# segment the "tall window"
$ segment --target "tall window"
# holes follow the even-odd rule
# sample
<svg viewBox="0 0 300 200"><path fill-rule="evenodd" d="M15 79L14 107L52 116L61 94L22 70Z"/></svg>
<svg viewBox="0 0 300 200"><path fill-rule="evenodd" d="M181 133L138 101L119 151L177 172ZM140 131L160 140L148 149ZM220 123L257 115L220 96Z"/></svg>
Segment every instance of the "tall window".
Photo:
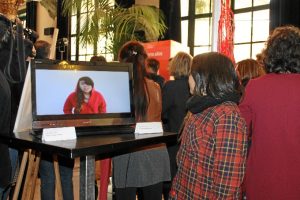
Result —
<svg viewBox="0 0 300 200"><path fill-rule="evenodd" d="M262 49L269 34L269 8L270 0L232 0L231 3L233 9L235 22L234 43L234 52L235 60L237 61L248 58L256 58L256 56ZM212 16L213 2L220 3L221 0L181 0L181 16L182 38L182 43L190 47L192 56L201 53L211 51Z"/></svg>
<svg viewBox="0 0 300 200"><path fill-rule="evenodd" d="M247 58L254 58L255 60L257 54L260 53L269 34L269 8L270 0L234 0L233 4L234 16L235 20L234 51L235 60L238 61Z"/></svg>
<svg viewBox="0 0 300 200"><path fill-rule="evenodd" d="M213 0L181 0L181 27L182 31L181 33L182 37L181 40L183 44L190 47L190 54L194 55L205 52L210 51L211 47L211 43L212 21L212 16Z"/></svg>
<svg viewBox="0 0 300 200"><path fill-rule="evenodd" d="M106 35L99 35L98 41L93 44L89 44L85 43L85 44L80 43L81 36L77 37L78 33L80 30L83 24L86 20L89 14L91 14L94 10L95 5L93 3L92 5L88 4L83 4L86 6L82 6L79 10L73 12L71 16L70 30L71 30L70 40L71 50L71 60L74 61L89 61L92 56L95 55L102 55L106 57L107 61L109 61L113 60L113 54L106 47L110 45L110 41L104 36ZM113 0L111 1L114 2Z"/></svg>

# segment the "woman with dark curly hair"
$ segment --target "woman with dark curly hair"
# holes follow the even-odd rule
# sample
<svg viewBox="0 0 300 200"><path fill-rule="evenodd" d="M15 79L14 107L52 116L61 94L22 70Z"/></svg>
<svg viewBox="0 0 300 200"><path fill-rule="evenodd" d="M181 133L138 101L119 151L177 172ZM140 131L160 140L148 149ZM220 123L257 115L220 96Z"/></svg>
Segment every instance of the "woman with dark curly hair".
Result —
<svg viewBox="0 0 300 200"><path fill-rule="evenodd" d="M267 74L256 79L251 79L247 85L245 92L245 96L239 107L247 122L249 132L252 136L252 142L247 163L245 184L247 199L263 200L266 199L278 200L285 199L299 199L300 195L300 159L299 155L300 149L300 87L300 29L292 26L277 27L269 37L266 43L266 47L261 54Z"/></svg>

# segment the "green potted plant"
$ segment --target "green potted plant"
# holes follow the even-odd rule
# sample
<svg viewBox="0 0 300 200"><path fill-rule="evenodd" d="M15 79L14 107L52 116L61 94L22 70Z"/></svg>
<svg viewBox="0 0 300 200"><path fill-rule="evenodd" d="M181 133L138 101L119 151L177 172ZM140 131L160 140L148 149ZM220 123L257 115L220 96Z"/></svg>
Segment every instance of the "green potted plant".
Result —
<svg viewBox="0 0 300 200"><path fill-rule="evenodd" d="M80 37L80 42L82 45L89 44L95 45L99 41L100 37L104 37L112 43L106 46L107 50L113 53L115 58L120 47L126 42L130 40L144 41L154 41L162 37L166 29L163 13L156 7L150 6L135 5L129 8L123 8L118 5L112 5L109 0L63 0L63 13L68 14L80 11L81 9L85 9L89 13L86 18L81 18L81 24L78 33Z"/></svg>

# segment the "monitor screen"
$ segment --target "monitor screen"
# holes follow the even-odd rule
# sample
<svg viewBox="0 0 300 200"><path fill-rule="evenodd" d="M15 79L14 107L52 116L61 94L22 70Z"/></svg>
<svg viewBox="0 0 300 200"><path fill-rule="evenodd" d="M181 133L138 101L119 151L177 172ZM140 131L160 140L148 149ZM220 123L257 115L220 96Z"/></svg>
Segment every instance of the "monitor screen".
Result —
<svg viewBox="0 0 300 200"><path fill-rule="evenodd" d="M33 129L56 127L71 126L79 127L86 126L102 126L121 125L134 124L135 120L134 116L133 91L133 78L132 65L128 63L102 63L80 62L65 62L45 60L34 60L32 63L31 75L32 81L32 105Z"/></svg>

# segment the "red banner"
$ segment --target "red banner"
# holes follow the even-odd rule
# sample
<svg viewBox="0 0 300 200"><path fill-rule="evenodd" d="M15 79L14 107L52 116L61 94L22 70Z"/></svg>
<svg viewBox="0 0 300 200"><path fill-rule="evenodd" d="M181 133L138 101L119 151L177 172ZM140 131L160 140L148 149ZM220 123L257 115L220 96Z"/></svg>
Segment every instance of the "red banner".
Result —
<svg viewBox="0 0 300 200"><path fill-rule="evenodd" d="M182 44L175 41L169 40L165 40L163 41L151 42L147 43L143 43L143 45L147 53L149 58L153 58L157 59L160 63L160 65L159 74L165 78L165 80L169 80L170 76L168 69L168 67L169 59L173 57L180 51L188 52L189 54L189 49L188 47L184 47Z"/></svg>

